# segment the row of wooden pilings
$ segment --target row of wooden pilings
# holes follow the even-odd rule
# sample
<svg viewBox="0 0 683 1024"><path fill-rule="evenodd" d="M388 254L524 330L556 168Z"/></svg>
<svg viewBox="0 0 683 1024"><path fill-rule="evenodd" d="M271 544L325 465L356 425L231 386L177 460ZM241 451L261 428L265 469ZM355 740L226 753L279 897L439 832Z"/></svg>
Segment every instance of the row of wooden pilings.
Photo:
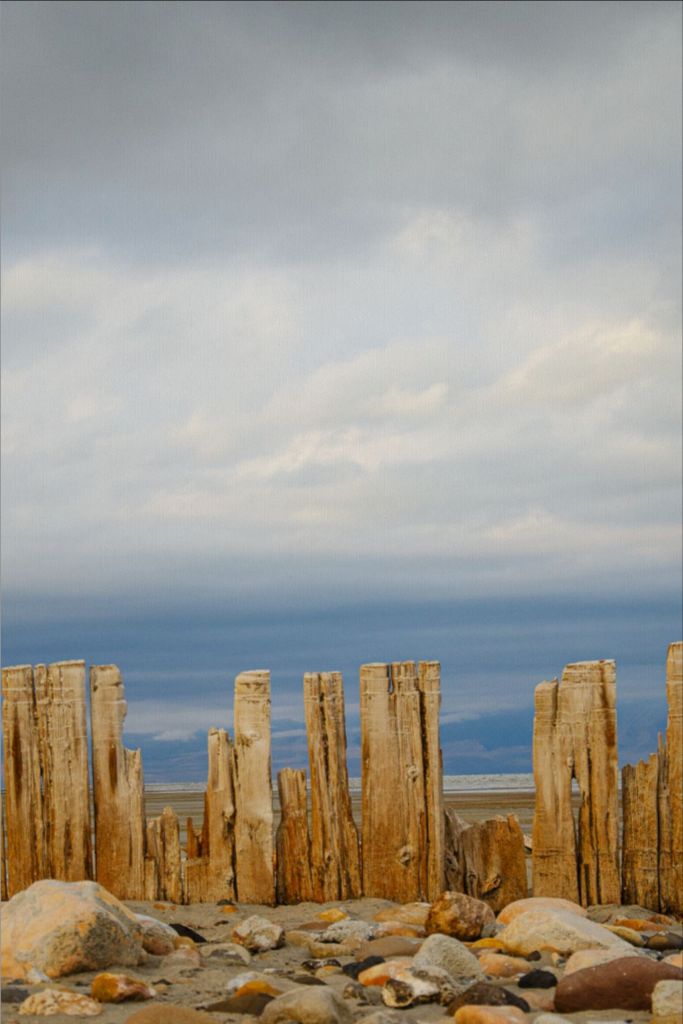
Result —
<svg viewBox="0 0 683 1024"><path fill-rule="evenodd" d="M437 662L364 665L360 671L361 768L362 782L360 830L354 820L348 782L343 682L340 673L309 673L304 676L304 707L309 751L309 781L303 770L283 769L278 775L281 820L275 835L271 773L270 674L266 671L243 672L235 680L233 742L223 728L208 731L208 780L200 831L189 818L182 850L178 817L170 806L158 817L146 821L141 755L122 746L126 702L120 672L114 665L90 668L90 760L88 750L85 662L5 668L2 676L5 789L1 876L3 900L45 876L73 881L93 877L120 898L194 903L228 898L250 903L346 900L365 895L401 901L433 900L446 885L488 900L495 909L528 893L523 835L513 816L470 826L443 806L442 763L439 739L440 669ZM619 825L615 664L608 660L566 666L562 678L536 687L534 731L535 810L532 848L533 894L563 896L583 904L629 901L664 912L683 913L682 691L682 643L669 647L666 672L668 733L650 759L622 771L623 831Z"/></svg>

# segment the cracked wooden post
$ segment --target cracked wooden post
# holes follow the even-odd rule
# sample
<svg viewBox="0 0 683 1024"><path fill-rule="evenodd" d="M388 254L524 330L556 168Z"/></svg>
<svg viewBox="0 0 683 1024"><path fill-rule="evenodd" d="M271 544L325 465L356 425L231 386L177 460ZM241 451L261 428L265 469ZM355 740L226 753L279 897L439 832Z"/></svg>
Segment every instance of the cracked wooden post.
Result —
<svg viewBox="0 0 683 1024"><path fill-rule="evenodd" d="M441 698L440 663L435 661L420 661L418 667L418 685L420 693L421 718L422 722L427 834L427 850L425 899L434 902L445 888L445 851L442 756L439 733Z"/></svg>
<svg viewBox="0 0 683 1024"><path fill-rule="evenodd" d="M3 902L8 899L6 873L6 836L4 803L0 791L0 900Z"/></svg>
<svg viewBox="0 0 683 1024"><path fill-rule="evenodd" d="M339 672L305 673L303 684L311 785L311 862L312 898L319 902L357 898L361 892L361 880L358 831L354 821L348 779L344 694L342 676Z"/></svg>
<svg viewBox="0 0 683 1024"><path fill-rule="evenodd" d="M305 771L286 768L278 773L278 789L280 801L281 818L276 837L277 861L277 903L293 904L314 899L311 875L311 849L308 822L306 779Z"/></svg>
<svg viewBox="0 0 683 1024"><path fill-rule="evenodd" d="M453 810L447 810L444 815L449 844L446 850L447 866L445 888L472 896L486 902L496 914L507 904L526 897L528 893L524 839L519 823L515 815L499 816L476 823L468 823Z"/></svg>
<svg viewBox="0 0 683 1024"><path fill-rule="evenodd" d="M533 841L534 894L560 896L580 902L584 905L620 902L620 880L618 857L618 770L617 766L615 665L613 661L595 661L566 665L561 683L541 683L536 690L536 718L534 732L534 769L536 796ZM573 777L577 781L581 798L576 832L571 811L571 785Z"/></svg>
<svg viewBox="0 0 683 1024"><path fill-rule="evenodd" d="M33 668L29 665L6 668L2 670L4 766L5 792L7 893L11 896L47 876L41 785L39 745L35 701Z"/></svg>
<svg viewBox="0 0 683 1024"><path fill-rule="evenodd" d="M153 902L161 898L160 885L161 846L160 817L150 819L146 822L145 837L145 858L144 862L145 878L145 897L147 901Z"/></svg>
<svg viewBox="0 0 683 1024"><path fill-rule="evenodd" d="M144 801L142 764L140 750L132 751L123 747L122 740L123 723L126 715L126 704L121 674L116 666L91 666L90 675L92 752L95 825L96 870L97 881L119 899L140 900L145 899L146 886Z"/></svg>
<svg viewBox="0 0 683 1024"><path fill-rule="evenodd" d="M70 661L36 666L34 674L43 794L43 809L46 837L46 865L49 877L66 881L78 881L92 878L92 855L85 684L86 674L84 661Z"/></svg>
<svg viewBox="0 0 683 1024"><path fill-rule="evenodd" d="M263 670L240 673L235 681L234 716L235 815L235 866L237 897L240 902L247 903L273 904L275 899L274 848L271 767L270 694L270 672Z"/></svg>
<svg viewBox="0 0 683 1024"><path fill-rule="evenodd" d="M204 797L204 813L202 829L199 837L195 834L192 819L188 819L187 837L186 886L187 902L214 902L220 899L234 899L236 895L234 861L235 798L233 772L233 749L226 731L222 729L210 729L208 735L208 766L207 787Z"/></svg>
<svg viewBox="0 0 683 1024"><path fill-rule="evenodd" d="M642 906L657 911L660 904L658 850L658 788L660 761L658 754L652 754L646 763L641 760L636 766L626 765L622 770L622 797L623 819L622 861L622 903Z"/></svg>
<svg viewBox="0 0 683 1024"><path fill-rule="evenodd" d="M172 807L166 806L159 818L159 828L161 851L159 871L159 878L161 898L176 904L182 904L184 900L184 890L182 872L182 858L181 854L179 821L176 813Z"/></svg>
<svg viewBox="0 0 683 1024"><path fill-rule="evenodd" d="M434 765L434 734L438 750L438 703L435 699L434 684L438 678L431 663L424 663L425 700L420 691L415 662L373 664L360 667L361 719L363 892L366 896L381 897L400 902L428 899L430 883L430 833L440 848L435 848L431 871L432 884L443 877L443 811L439 800L439 822L432 821L436 801L435 773L440 778L440 769ZM428 772L425 761L431 758L432 766Z"/></svg>
<svg viewBox="0 0 683 1024"><path fill-rule="evenodd" d="M669 646L666 667L666 685L668 713L665 749L660 744L659 811L660 842L659 861L659 875L660 909L666 913L683 914L683 678L683 643L677 642Z"/></svg>

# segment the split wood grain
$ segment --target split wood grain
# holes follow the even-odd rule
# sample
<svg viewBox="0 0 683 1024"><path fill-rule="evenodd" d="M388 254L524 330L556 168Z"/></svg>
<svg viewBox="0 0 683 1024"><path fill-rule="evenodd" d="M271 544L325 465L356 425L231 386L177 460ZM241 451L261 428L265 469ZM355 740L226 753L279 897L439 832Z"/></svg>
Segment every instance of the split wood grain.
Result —
<svg viewBox="0 0 683 1024"><path fill-rule="evenodd" d="M235 871L235 822L236 812L234 782L234 752L226 731L222 729L211 729L208 734L208 767L207 786L204 796L204 813L202 829L199 837L195 834L192 820L188 819L187 835L186 896L188 903L205 902L236 898Z"/></svg>
<svg viewBox="0 0 683 1024"><path fill-rule="evenodd" d="M353 816L348 777L344 692L342 676L337 672L305 674L303 683L311 788L311 862L312 894L311 898L319 902L357 898L361 891L361 879L358 831Z"/></svg>
<svg viewBox="0 0 683 1024"><path fill-rule="evenodd" d="M667 655L666 672L666 687L668 711L665 755L661 759L660 774L659 813L660 839L659 873L660 907L663 913L683 914L683 643L670 644Z"/></svg>
<svg viewBox="0 0 683 1024"><path fill-rule="evenodd" d="M436 661L421 661L418 665L418 679L423 737L423 753L427 835L425 898L434 902L445 888L445 851L443 785L443 760L440 744L439 730L441 701L441 674L440 663Z"/></svg>
<svg viewBox="0 0 683 1024"><path fill-rule="evenodd" d="M37 881L48 876L41 785L40 758L35 699L33 666L25 665L2 669L4 771L5 789L7 893L10 897Z"/></svg>
<svg viewBox="0 0 683 1024"><path fill-rule="evenodd" d="M658 795L660 760L658 754L652 754L646 763L641 760L636 766L626 765L622 770L622 807L623 815L622 864L622 902L648 908L657 911L660 905L659 888L659 857L658 853L659 831Z"/></svg>
<svg viewBox="0 0 683 1024"><path fill-rule="evenodd" d="M444 815L447 838L445 888L481 899L496 913L509 903L526 897L528 891L524 839L518 820L515 815L499 816L476 823L468 823L453 810L447 810Z"/></svg>
<svg viewBox="0 0 683 1024"><path fill-rule="evenodd" d="M71 661L35 666L34 680L43 794L43 810L46 840L46 865L49 877L66 881L77 881L93 878L86 708L86 670L84 661Z"/></svg>
<svg viewBox="0 0 683 1024"><path fill-rule="evenodd" d="M308 823L306 776L305 771L286 768L278 772L278 788L281 812L281 817L276 836L277 864L277 901L282 904L293 904L316 899L312 882L311 847Z"/></svg>
<svg viewBox="0 0 683 1024"><path fill-rule="evenodd" d="M250 903L273 904L275 898L274 846L271 767L271 727L270 672L263 670L240 673L235 680L234 715L235 847L235 865L237 896L240 902Z"/></svg>
<svg viewBox="0 0 683 1024"><path fill-rule="evenodd" d="M144 797L141 753L123 748L122 733L127 707L121 674L115 665L90 667L92 757L96 847L96 880L120 899L137 900L145 899L146 888Z"/></svg>

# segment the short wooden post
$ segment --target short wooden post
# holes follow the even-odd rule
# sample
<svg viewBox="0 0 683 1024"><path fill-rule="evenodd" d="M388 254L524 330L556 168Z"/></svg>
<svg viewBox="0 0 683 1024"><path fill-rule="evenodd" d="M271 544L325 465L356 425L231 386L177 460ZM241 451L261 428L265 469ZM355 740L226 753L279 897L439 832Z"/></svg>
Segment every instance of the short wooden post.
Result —
<svg viewBox="0 0 683 1024"><path fill-rule="evenodd" d="M144 799L141 751L129 751L122 746L122 730L127 708L121 675L117 666L91 666L90 675L92 751L96 847L96 876L98 882L120 899L145 900L146 887Z"/></svg>
<svg viewBox="0 0 683 1024"><path fill-rule="evenodd" d="M652 754L647 762L641 760L636 766L626 765L622 770L623 837L622 846L622 903L635 904L654 910L659 910L658 821L658 785L660 764L658 754Z"/></svg>
<svg viewBox="0 0 683 1024"><path fill-rule="evenodd" d="M7 858L7 892L10 897L47 875L45 840L41 786L39 746L32 665L25 665L2 669L4 767Z"/></svg>
<svg viewBox="0 0 683 1024"><path fill-rule="evenodd" d="M92 878L92 855L85 687L85 663L81 660L36 666L34 675L43 789L43 812L45 821L47 869L50 877L67 881L77 881Z"/></svg>
<svg viewBox="0 0 683 1024"><path fill-rule="evenodd" d="M270 695L270 675L268 671L257 670L241 673L235 680L234 714L235 818L235 865L237 896L241 903L273 904L275 899L274 849L271 768Z"/></svg>
<svg viewBox="0 0 683 1024"><path fill-rule="evenodd" d="M496 914L509 903L526 897L528 893L524 839L517 818L513 815L499 816L476 823L467 823L453 810L445 811L446 831L450 841L446 849L446 889L465 893L486 902Z"/></svg>
<svg viewBox="0 0 683 1024"><path fill-rule="evenodd" d="M208 770L207 787L204 798L204 814L202 831L199 837L195 835L192 820L188 819L187 835L186 894L188 902L205 902L236 898L234 856L235 800L233 770L233 750L226 731L221 729L211 729L208 734Z"/></svg>
<svg viewBox="0 0 683 1024"><path fill-rule="evenodd" d="M534 895L562 896L584 904L617 903L620 897L620 876L618 862L618 823L615 665L613 661L573 663L565 667L561 683L541 683L536 690L536 714L534 732L534 773L536 788L536 802L533 837ZM581 797L577 833L571 808L571 786L573 777L577 781Z"/></svg>
<svg viewBox="0 0 683 1024"><path fill-rule="evenodd" d="M285 768L278 773L278 788L281 812L281 818L276 837L277 861L277 899L280 904L293 904L314 899L311 877L311 850L308 823L306 783L305 771Z"/></svg>
<svg viewBox="0 0 683 1024"><path fill-rule="evenodd" d="M361 891L361 883L358 833L353 817L348 778L344 696L342 676L337 672L309 673L304 675L304 703L307 732L311 787L311 861L312 899L320 902L357 898Z"/></svg>

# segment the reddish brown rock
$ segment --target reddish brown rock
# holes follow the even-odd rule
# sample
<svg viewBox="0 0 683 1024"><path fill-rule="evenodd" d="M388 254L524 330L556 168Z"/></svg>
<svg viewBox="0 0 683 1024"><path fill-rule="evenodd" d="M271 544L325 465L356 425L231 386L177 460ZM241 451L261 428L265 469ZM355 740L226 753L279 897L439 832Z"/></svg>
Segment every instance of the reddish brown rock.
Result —
<svg viewBox="0 0 683 1024"><path fill-rule="evenodd" d="M460 893L446 891L432 904L424 927L428 935L438 933L448 935L463 941L472 941L480 938L485 929L493 928L495 924L495 917L489 906L482 901Z"/></svg>
<svg viewBox="0 0 683 1024"><path fill-rule="evenodd" d="M555 994L555 1007L559 1013L572 1013L587 1010L619 1009L651 1011L651 996L657 982L670 979L675 980L683 978L683 972L676 967L644 957L629 956L575 972L563 978L558 985Z"/></svg>

